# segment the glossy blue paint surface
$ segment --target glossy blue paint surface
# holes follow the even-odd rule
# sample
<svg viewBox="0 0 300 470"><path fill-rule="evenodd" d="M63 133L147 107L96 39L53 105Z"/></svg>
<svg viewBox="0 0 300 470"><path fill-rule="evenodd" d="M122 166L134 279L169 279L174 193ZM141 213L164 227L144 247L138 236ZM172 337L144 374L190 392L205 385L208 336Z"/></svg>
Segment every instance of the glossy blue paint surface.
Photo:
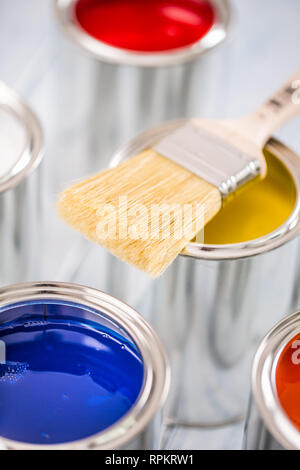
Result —
<svg viewBox="0 0 300 470"><path fill-rule="evenodd" d="M51 444L68 442L81 439L97 433L112 425L126 414L137 400L143 384L144 370L142 360L136 347L123 331L103 321L99 324L93 320L94 312L86 314L84 307L74 305L56 304L51 301L44 303L34 303L14 307L8 311L0 311L0 341L5 343L6 357L0 366L0 436L22 442L38 444Z"/></svg>

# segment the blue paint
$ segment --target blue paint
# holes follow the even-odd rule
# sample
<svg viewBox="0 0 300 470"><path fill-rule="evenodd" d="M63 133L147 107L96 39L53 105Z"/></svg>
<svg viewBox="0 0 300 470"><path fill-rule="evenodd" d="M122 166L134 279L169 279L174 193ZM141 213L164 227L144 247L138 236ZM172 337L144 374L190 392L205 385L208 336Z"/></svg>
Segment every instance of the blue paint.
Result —
<svg viewBox="0 0 300 470"><path fill-rule="evenodd" d="M0 364L0 436L17 441L35 444L53 444L74 441L93 435L109 427L125 415L136 402L143 384L144 371L141 356L131 339L116 325L110 322L102 315L79 305L59 303L50 300L45 303L35 302L0 310L0 341L4 341L6 348L6 364Z"/></svg>

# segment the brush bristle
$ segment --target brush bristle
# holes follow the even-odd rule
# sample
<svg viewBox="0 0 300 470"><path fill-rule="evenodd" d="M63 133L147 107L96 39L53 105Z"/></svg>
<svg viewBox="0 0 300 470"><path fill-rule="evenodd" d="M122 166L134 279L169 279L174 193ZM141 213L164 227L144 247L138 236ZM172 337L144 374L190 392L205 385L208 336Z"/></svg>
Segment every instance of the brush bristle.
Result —
<svg viewBox="0 0 300 470"><path fill-rule="evenodd" d="M116 167L94 176L69 188L61 194L58 204L59 215L70 225L92 241L104 246L118 258L131 264L155 277L161 274L203 227L221 208L221 194L217 188L152 150L147 150ZM201 211L194 210L181 233L177 231L178 225L178 211L173 213L170 209L179 207L182 215L186 207L199 207L201 203ZM107 229L118 225L111 237L103 236L103 223ZM151 213L156 213L159 207L159 217L150 217ZM126 219L128 230L122 233ZM167 231L166 222L170 225L169 236ZM102 231L98 230L101 223ZM116 213L111 209L117 208Z"/></svg>

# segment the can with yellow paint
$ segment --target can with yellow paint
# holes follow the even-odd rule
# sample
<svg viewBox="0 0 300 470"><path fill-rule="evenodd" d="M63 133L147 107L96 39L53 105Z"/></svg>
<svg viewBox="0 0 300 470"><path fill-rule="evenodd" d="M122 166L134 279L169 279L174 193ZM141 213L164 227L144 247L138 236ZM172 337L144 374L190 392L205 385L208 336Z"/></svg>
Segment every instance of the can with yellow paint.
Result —
<svg viewBox="0 0 300 470"><path fill-rule="evenodd" d="M299 197L300 179L300 158L276 140L271 140L264 151L269 166L266 179L254 184L235 196L207 226L200 238L203 243L192 242L162 277L148 284L148 289L138 307L152 322L167 347L172 369L172 384L166 418L169 423L188 426L211 427L233 422L243 418L246 409L249 387L251 360L259 341L275 322L294 309L294 295L297 289L296 281L299 270L297 260L299 244L297 236L300 230L300 201ZM116 153L113 163L127 158L152 145L172 129L172 124L168 123L141 135L124 146Z"/></svg>

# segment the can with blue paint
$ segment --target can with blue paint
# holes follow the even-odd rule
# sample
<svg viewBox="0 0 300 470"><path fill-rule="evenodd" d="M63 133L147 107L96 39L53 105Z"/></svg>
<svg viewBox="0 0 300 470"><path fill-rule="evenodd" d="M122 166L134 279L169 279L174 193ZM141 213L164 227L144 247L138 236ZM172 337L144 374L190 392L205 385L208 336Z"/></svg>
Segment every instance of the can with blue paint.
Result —
<svg viewBox="0 0 300 470"><path fill-rule="evenodd" d="M69 284L37 283L12 286L0 290L0 343L2 354L0 365L0 441L3 448L14 449L158 449L160 444L160 410L165 400L169 384L169 371L163 349L155 333L139 314L128 306L108 295L90 288Z"/></svg>

